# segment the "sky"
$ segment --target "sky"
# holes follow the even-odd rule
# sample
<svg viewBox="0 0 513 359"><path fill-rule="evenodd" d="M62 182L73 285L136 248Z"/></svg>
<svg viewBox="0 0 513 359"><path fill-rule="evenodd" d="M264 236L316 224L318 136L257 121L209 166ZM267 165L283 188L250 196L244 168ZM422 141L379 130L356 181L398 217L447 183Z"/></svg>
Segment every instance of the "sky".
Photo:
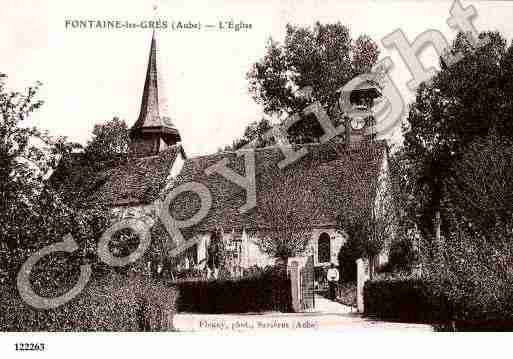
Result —
<svg viewBox="0 0 513 359"><path fill-rule="evenodd" d="M31 118L31 124L50 131L50 135L61 136L85 144L90 138L94 124L103 123L117 116L131 126L138 117L151 37L151 29L75 29L65 25L67 20L118 20L138 23L155 19L216 25L220 21L251 24L251 29L238 31L218 30L179 30L163 29L159 31L159 68L165 83L170 111L181 136L185 151L190 157L211 153L241 136L246 125L261 118L263 109L248 94L246 74L252 64L262 58L268 37L283 41L286 23L311 26L317 21L327 23L340 21L350 29L353 39L364 32L379 44L381 58L389 56L395 64L390 75L407 103L414 94L405 86L411 75L396 50L383 48L381 38L400 28L411 41L425 30L434 29L441 31L450 42L457 33L446 24L452 1L342 1L338 0L258 1L229 0L193 1L180 0L128 1L113 0L63 1L0 0L4 11L0 13L0 72L8 75L8 88L22 90L38 81L43 82L39 97L46 103ZM510 42L513 36L513 2L499 1L461 1L464 7L474 5L478 13L474 23L478 31L499 30ZM439 66L434 50L427 48L421 56L425 66ZM392 135L393 142L400 137L400 130Z"/></svg>

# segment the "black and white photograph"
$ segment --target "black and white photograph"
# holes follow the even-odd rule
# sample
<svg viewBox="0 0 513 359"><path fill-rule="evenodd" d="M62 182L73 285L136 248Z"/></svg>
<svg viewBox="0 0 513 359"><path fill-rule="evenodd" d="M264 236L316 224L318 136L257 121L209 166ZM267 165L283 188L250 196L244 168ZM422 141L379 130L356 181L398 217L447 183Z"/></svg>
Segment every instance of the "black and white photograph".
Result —
<svg viewBox="0 0 513 359"><path fill-rule="evenodd" d="M470 345L489 347L482 338L498 339L513 331L513 1L416 0L188 1L180 0L76 1L0 0L0 357L15 358L28 351L43 357L122 355L128 357L186 355L193 358L225 353L236 344L239 358L281 345L292 347L273 356L338 357L375 357L410 347L408 357L428 355L429 347L441 350L437 356L464 356ZM182 338L188 349L177 349Z"/></svg>

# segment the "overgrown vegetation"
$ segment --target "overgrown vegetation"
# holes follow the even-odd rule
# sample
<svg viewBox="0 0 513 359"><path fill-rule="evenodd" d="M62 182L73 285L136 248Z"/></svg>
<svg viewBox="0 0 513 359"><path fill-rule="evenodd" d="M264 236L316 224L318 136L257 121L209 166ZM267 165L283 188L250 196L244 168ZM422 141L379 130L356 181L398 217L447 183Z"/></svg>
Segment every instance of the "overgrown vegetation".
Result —
<svg viewBox="0 0 513 359"><path fill-rule="evenodd" d="M512 286L513 282L512 230L513 226L513 154L511 114L513 110L513 44L508 45L500 33L481 33L480 38L489 35L490 43L477 49L462 33L458 35L451 48L451 52L461 51L465 57L459 62L449 67L442 63L442 71L429 83L420 86L404 127L404 144L396 154L400 184L400 193L404 201L400 211L399 241L393 255L395 263L400 267L411 269L408 257L415 261L418 253L422 268L423 285L417 282L397 282L369 283L366 295L370 295L368 311L384 317L388 315L404 317L405 311L433 311L434 317L425 317L422 312L416 316L450 322L449 329L494 330L513 328ZM423 307L426 300L421 298L426 292L437 306ZM405 291L418 300L419 306L409 302L404 303ZM440 227L435 220L438 212L441 218ZM423 286L429 289L419 294L418 289Z"/></svg>
<svg viewBox="0 0 513 359"><path fill-rule="evenodd" d="M57 165L60 159L78 149L78 145L69 142L64 138L52 138L46 133L34 127L27 127L26 123L32 112L36 111L43 103L37 99L37 92L40 84L29 88L26 93L7 91L5 85L6 75L0 75L0 234L0 283L13 282L19 267L31 254L45 246L62 240L63 236L70 233L81 248L68 261L68 269L94 255L95 241L106 226L107 215L103 205L93 203L87 204L83 202L83 198L78 194L70 201L65 200L61 192L48 186L48 176ZM56 262L49 261L49 268L59 267Z"/></svg>
<svg viewBox="0 0 513 359"><path fill-rule="evenodd" d="M106 277L100 280L91 281L83 292L73 300L56 309L48 310L37 310L27 305L22 301L14 287L6 285L2 286L0 292L0 331L148 331L173 330L173 317L176 312L177 291L148 278L139 278L116 275Z"/></svg>
<svg viewBox="0 0 513 359"><path fill-rule="evenodd" d="M428 83L421 84L416 92L416 97L403 128L404 142L398 153L405 182L401 189L407 201L404 207L405 215L410 218L424 240L431 241L435 235L435 213L441 212L441 235L449 235L453 223L451 202L447 200L452 190L451 182L458 179L458 174L452 170L461 160L471 143L487 136L494 132L504 140L511 141L513 134L511 115L513 111L513 99L511 95L513 87L513 44L508 46L506 40L497 32L481 33L480 38L489 36L490 42L486 45L476 49L462 32L457 36L450 50L453 54L458 51L464 55L461 61L449 67L441 60L442 70ZM511 207L511 202L504 205Z"/></svg>
<svg viewBox="0 0 513 359"><path fill-rule="evenodd" d="M426 261L425 276L432 284L436 295L445 297L455 308L455 318L460 321L509 322L513 329L513 307L511 303L513 296L513 255L512 239L513 217L512 197L513 193L513 144L494 135L472 142L460 162L453 167L455 178L449 182L450 194L448 198L452 220L451 232L445 236L427 252L436 254Z"/></svg>

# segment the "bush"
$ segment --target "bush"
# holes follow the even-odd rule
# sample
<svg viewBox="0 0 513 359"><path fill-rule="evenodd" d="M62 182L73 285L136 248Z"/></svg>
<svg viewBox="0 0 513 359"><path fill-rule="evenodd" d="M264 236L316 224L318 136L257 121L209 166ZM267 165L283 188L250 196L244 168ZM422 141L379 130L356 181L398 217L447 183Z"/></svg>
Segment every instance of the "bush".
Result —
<svg viewBox="0 0 513 359"><path fill-rule="evenodd" d="M357 307L357 292L356 283L354 282L348 282L339 285L339 301L343 304L348 306Z"/></svg>
<svg viewBox="0 0 513 359"><path fill-rule="evenodd" d="M15 288L11 286L3 286L0 293L0 331L129 331L172 330L172 316L176 312L175 303L177 295L175 290L152 281L139 278L128 279L122 276L111 276L105 280L91 281L84 291L73 300L55 309L49 310L37 310L23 302Z"/></svg>
<svg viewBox="0 0 513 359"><path fill-rule="evenodd" d="M339 277L341 283L350 282L355 282L357 279L357 270L355 261L363 256L364 251L363 246L358 239L351 237L343 244L340 250L338 255L339 269L340 274Z"/></svg>
<svg viewBox="0 0 513 359"><path fill-rule="evenodd" d="M178 312L209 313L236 313L273 311L292 312L291 282L286 274L275 271L267 271L261 275L235 280L202 281L180 282L175 284L179 289L180 295L177 304Z"/></svg>
<svg viewBox="0 0 513 359"><path fill-rule="evenodd" d="M173 323L173 318L177 310L176 305L179 295L177 289L164 284L155 280L144 277L140 277L130 282L136 285L125 287L136 291L136 295L138 300L138 314L139 330L146 331L163 331L174 330Z"/></svg>
<svg viewBox="0 0 513 359"><path fill-rule="evenodd" d="M419 279L382 279L365 282L364 291L364 301L365 315L372 318L404 322L425 323L435 324L435 328L439 330L478 331L495 331L502 330L511 331L513 327L513 289L503 298L497 298L493 307L486 303L476 306L473 300L463 297L451 297L445 294L440 294L434 283L423 281Z"/></svg>
<svg viewBox="0 0 513 359"><path fill-rule="evenodd" d="M424 266L423 274L432 284L434 295L447 298L448 310L446 317L455 321L457 329L474 330L494 330L513 329L513 249L511 245L511 223L501 225L498 221L495 229L487 234L488 238L474 234L459 228L453 233L447 236L439 246L433 259Z"/></svg>
<svg viewBox="0 0 513 359"><path fill-rule="evenodd" d="M418 261L418 257L413 245L413 239L407 236L400 236L397 240L392 242L390 249L388 267L387 265L387 270L392 271L410 271L415 263Z"/></svg>
<svg viewBox="0 0 513 359"><path fill-rule="evenodd" d="M431 322L440 320L441 305L431 293L428 285L420 279L389 279L385 280L375 280L366 282L364 288L364 307L366 316L389 320L405 322Z"/></svg>

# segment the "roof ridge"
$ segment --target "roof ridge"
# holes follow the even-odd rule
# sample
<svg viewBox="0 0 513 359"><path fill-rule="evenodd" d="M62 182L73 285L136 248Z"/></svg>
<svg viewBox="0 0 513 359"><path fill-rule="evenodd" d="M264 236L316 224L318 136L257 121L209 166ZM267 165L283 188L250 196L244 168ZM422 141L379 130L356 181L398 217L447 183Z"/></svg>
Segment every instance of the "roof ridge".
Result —
<svg viewBox="0 0 513 359"><path fill-rule="evenodd" d="M277 149L281 151L281 148L308 148L306 147L315 148L319 148L333 144L338 148L342 148L347 152L355 152L363 149L375 147L385 146L387 145L386 140L377 140L379 141L354 143L348 144L344 142L332 142L330 141L322 143L295 144L285 145L285 146L277 144L263 147L242 149L223 151L209 154L205 154L189 158L192 160L210 157L219 156L230 154L237 154L241 152L246 151L252 150L256 152L263 152Z"/></svg>

